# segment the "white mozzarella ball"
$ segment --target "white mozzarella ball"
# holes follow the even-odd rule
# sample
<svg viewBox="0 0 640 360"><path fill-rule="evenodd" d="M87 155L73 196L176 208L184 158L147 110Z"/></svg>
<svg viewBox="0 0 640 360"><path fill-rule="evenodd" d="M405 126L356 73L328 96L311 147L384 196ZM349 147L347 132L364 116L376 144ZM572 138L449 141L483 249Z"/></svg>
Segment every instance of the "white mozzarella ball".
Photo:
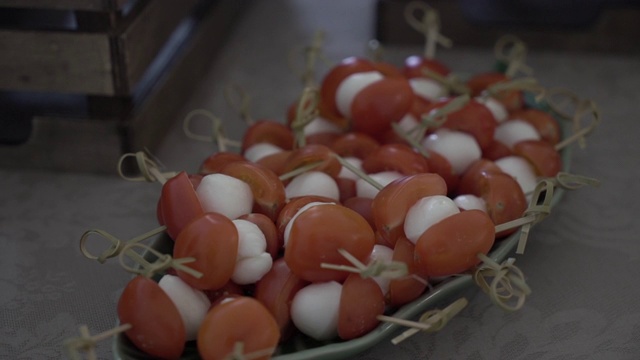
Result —
<svg viewBox="0 0 640 360"><path fill-rule="evenodd" d="M196 190L200 202L205 212L216 212L224 215L231 219L235 219L243 215L251 213L253 208L253 195L251 189L248 184L236 178L226 175L217 173L204 176Z"/></svg>
<svg viewBox="0 0 640 360"><path fill-rule="evenodd" d="M361 178L356 181L356 196L360 197L369 198L373 199L378 194L379 190ZM367 175L378 183L384 187L393 181L400 178L405 175L395 171L384 171L377 173Z"/></svg>
<svg viewBox="0 0 640 360"><path fill-rule="evenodd" d="M513 149L514 145L521 141L528 140L540 140L540 135L533 125L523 120L513 119L504 122L498 125L495 130L494 139L508 147L509 149Z"/></svg>
<svg viewBox="0 0 640 360"><path fill-rule="evenodd" d="M308 209L315 206L319 205L323 205L334 204L336 203L316 202L312 202L303 206L294 214L285 227L283 238L284 244L285 247L288 242L289 236L291 229L292 225L298 216Z"/></svg>
<svg viewBox="0 0 640 360"><path fill-rule="evenodd" d="M250 146L243 152L243 156L250 162L256 162L267 156L285 151L283 149L271 143L261 142L262 143L257 143Z"/></svg>
<svg viewBox="0 0 640 360"><path fill-rule="evenodd" d="M291 306L291 317L294 324L301 332L317 340L330 340L336 337L338 324L340 300L342 289L342 285L334 281L329 282L313 283L299 290L293 298Z"/></svg>
<svg viewBox="0 0 640 360"><path fill-rule="evenodd" d="M236 266L232 275L231 280L237 284L242 285L253 284L260 280L272 268L273 262L273 257L268 253L264 252L257 256L240 259L236 262Z"/></svg>
<svg viewBox="0 0 640 360"><path fill-rule="evenodd" d="M343 133L342 129L334 123L324 118L320 117L316 117L304 127L303 131L305 135L311 135L325 133Z"/></svg>
<svg viewBox="0 0 640 360"><path fill-rule="evenodd" d="M454 203L458 206L459 209L464 210L480 210L484 212L487 212L486 206L486 202L482 198L472 194L463 194L457 196L453 199Z"/></svg>
<svg viewBox="0 0 640 360"><path fill-rule="evenodd" d="M373 249L369 257L371 262L375 261L388 264L393 261L393 249L389 247L384 245L376 244ZM378 285L382 291L382 294L387 294L389 290L389 285L392 279L377 276L372 278Z"/></svg>
<svg viewBox="0 0 640 360"><path fill-rule="evenodd" d="M416 118L413 114L409 113L407 113L404 117L400 119L397 124L398 128L404 132L404 133L408 133L417 127L420 123L419 119Z"/></svg>
<svg viewBox="0 0 640 360"><path fill-rule="evenodd" d="M468 167L473 162L481 158L482 152L480 147L474 137L464 132L440 128L428 136L422 141L422 145L429 151L434 151L446 158L449 162L455 174L461 175Z"/></svg>
<svg viewBox="0 0 640 360"><path fill-rule="evenodd" d="M338 176L339 178L343 178L350 179L356 181L361 178L357 175L357 174L350 170L346 167L343 166ZM351 165L356 168L362 171L362 160L356 157L344 157L343 159Z"/></svg>
<svg viewBox="0 0 640 360"><path fill-rule="evenodd" d="M338 186L336 182L332 177L325 173L320 171L308 171L293 178L285 188L285 192L287 199L300 196L311 195L315 195L324 196L335 200L339 200L340 194Z"/></svg>
<svg viewBox="0 0 640 360"><path fill-rule="evenodd" d="M456 204L449 197L441 195L434 195L425 197L420 199L413 205L409 209L405 218L404 227L405 237L415 244L419 238L428 228L442 220L452 215L459 213L460 211Z"/></svg>
<svg viewBox="0 0 640 360"><path fill-rule="evenodd" d="M426 78L409 78L409 83L415 94L424 99L430 101L435 101L445 94L444 88L436 81L432 79Z"/></svg>
<svg viewBox="0 0 640 360"><path fill-rule="evenodd" d="M210 301L206 295L201 291L192 287L177 276L171 275L164 275L160 280L158 284L176 306L184 324L186 332L186 341L195 340L200 326L211 305Z"/></svg>
<svg viewBox="0 0 640 360"><path fill-rule="evenodd" d="M232 280L238 284L242 285L254 283L260 279L271 269L272 261L270 254L266 252L267 242L264 234L257 225L247 220L238 219L233 221L238 233L238 251L236 259L236 264L232 276Z"/></svg>
<svg viewBox="0 0 640 360"><path fill-rule="evenodd" d="M355 97L365 88L375 82L382 80L384 77L379 71L370 71L366 72L356 73L349 76L343 80L336 90L336 105L339 111L344 117L349 118L351 117L351 105Z"/></svg>
<svg viewBox="0 0 640 360"><path fill-rule="evenodd" d="M499 123L503 122L503 121L507 120L508 116L508 112L502 103L495 99L491 97L476 97L474 100L485 105L492 114L495 120Z"/></svg>
<svg viewBox="0 0 640 360"><path fill-rule="evenodd" d="M533 166L525 159L519 156L506 156L495 161L494 163L504 172L512 176L518 183L525 194L527 194L527 200L531 199L531 193L537 185L537 178Z"/></svg>

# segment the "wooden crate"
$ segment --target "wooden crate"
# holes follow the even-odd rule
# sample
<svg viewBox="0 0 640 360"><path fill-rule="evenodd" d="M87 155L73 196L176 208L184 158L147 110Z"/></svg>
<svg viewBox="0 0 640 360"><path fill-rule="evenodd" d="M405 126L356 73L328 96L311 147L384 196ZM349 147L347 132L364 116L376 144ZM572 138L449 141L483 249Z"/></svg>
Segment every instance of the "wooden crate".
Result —
<svg viewBox="0 0 640 360"><path fill-rule="evenodd" d="M247 1L228 0L0 0L0 13L10 14L10 18L27 19L24 23L0 23L0 123L0 166L114 173L116 161L122 153L147 148L154 150L197 84L197 77L206 71L235 19ZM70 18L74 20L71 24L51 25L51 18ZM27 138L11 138L17 134Z"/></svg>

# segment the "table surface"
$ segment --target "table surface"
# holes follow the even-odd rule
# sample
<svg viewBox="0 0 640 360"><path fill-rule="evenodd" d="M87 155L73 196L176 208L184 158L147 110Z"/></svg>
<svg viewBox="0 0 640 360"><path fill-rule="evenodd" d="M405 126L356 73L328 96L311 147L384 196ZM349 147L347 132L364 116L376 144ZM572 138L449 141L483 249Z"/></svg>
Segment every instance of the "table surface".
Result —
<svg viewBox="0 0 640 360"><path fill-rule="evenodd" d="M637 284L640 273L640 222L636 221L640 210L640 150L638 112L640 101L640 59L619 55L566 53L537 51L528 53L527 61L542 86L565 87L599 104L603 123L587 141L587 148L573 148L571 172L600 179L602 186L568 192L549 217L534 227L525 254L517 257L516 263L523 272L532 291L523 308L510 314L493 305L480 290L469 296L469 305L438 333L421 333L396 346L386 341L360 355L359 359L637 359L640 354L640 288ZM82 256L78 247L80 235L88 229L101 228L119 237L130 238L156 227L155 209L160 184L128 182L115 176L0 169L0 358L23 359L57 359L63 357L63 340L78 335L78 327L85 323L94 335L115 326L117 299L130 276L113 261L101 265ZM373 37L374 1L284 1L254 2L232 33L225 48L197 87L196 93L184 110L185 114L194 109L207 109L224 119L227 135L239 139L244 127L237 110L224 99L224 91L231 83L241 86L251 98L250 111L254 118L281 119L303 86L288 61L291 52L306 46L318 29L326 32L324 54L330 63L351 55L366 55L367 41ZM201 161L216 148L211 144L185 138L179 118L156 154L168 169L195 171ZM438 57L456 72L471 73L487 70L493 65L492 49L456 48L440 51ZM386 61L400 64L405 56L421 52L421 48L388 48L384 54ZM109 340L98 344L99 358L112 358Z"/></svg>

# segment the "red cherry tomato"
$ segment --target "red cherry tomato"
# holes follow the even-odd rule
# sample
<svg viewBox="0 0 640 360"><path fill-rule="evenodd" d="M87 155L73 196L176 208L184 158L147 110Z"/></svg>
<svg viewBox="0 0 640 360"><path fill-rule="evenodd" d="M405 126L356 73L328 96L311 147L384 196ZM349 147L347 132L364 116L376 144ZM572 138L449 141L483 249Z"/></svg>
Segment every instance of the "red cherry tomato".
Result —
<svg viewBox="0 0 640 360"><path fill-rule="evenodd" d="M313 202L333 203L336 201L328 197L321 196L315 195L307 195L305 196L297 197L293 198L284 206L282 210L279 214L276 223L280 239L284 238L285 229L288 223L299 210L306 205Z"/></svg>
<svg viewBox="0 0 640 360"><path fill-rule="evenodd" d="M482 156L487 159L494 161L507 156L513 155L512 151L508 146L501 142L494 139L487 147L483 149Z"/></svg>
<svg viewBox="0 0 640 360"><path fill-rule="evenodd" d="M464 272L481 262L477 256L479 253L486 254L491 248L495 239L495 227L492 221L485 212L478 210L467 210L448 217L429 227L419 238L415 247L415 254L418 266L430 277L448 276Z"/></svg>
<svg viewBox="0 0 640 360"><path fill-rule="evenodd" d="M562 169L562 160L560 154L551 143L543 140L526 140L518 142L514 146L513 153L526 159L534 166L537 176L548 177L555 177Z"/></svg>
<svg viewBox="0 0 640 360"><path fill-rule="evenodd" d="M363 159L369 155L381 145L372 137L362 133L350 132L342 135L333 142L330 147L335 153L343 157L355 157L361 159Z"/></svg>
<svg viewBox="0 0 640 360"><path fill-rule="evenodd" d="M273 154L267 155L259 159L256 163L272 171L279 176L284 173L284 169L290 156L293 151L292 150L278 152Z"/></svg>
<svg viewBox="0 0 640 360"><path fill-rule="evenodd" d="M284 205L286 199L284 186L275 173L269 169L255 163L245 162L235 162L229 164L222 169L221 173L234 177L243 181L248 184L251 189L254 199L254 211L267 215L270 219L275 220Z"/></svg>
<svg viewBox="0 0 640 360"><path fill-rule="evenodd" d="M373 218L373 214L372 205L373 199L364 197L353 197L346 199L343 203L343 205L355 211L361 215L369 223L372 228L375 228L375 224Z"/></svg>
<svg viewBox="0 0 640 360"><path fill-rule="evenodd" d="M386 301L390 306L397 307L408 303L416 299L424 292L428 285L428 276L419 272L420 270L415 261L414 251L415 245L404 236L398 238L395 244L392 260L405 263L407 265L408 273L406 277L391 280L389 284L389 290L386 296Z"/></svg>
<svg viewBox="0 0 640 360"><path fill-rule="evenodd" d="M186 172L183 171L171 178L163 185L161 193L160 204L163 222L167 228L167 232L170 237L175 240L184 227L190 222L202 215L204 211L190 179Z"/></svg>
<svg viewBox="0 0 640 360"><path fill-rule="evenodd" d="M485 105L475 101L469 101L466 105L459 110L451 113L447 116L445 121L442 125L442 127L467 133L473 136L476 140L481 149L486 148L492 142L497 124L497 122L489 109ZM452 99L448 98L434 104L434 109L440 108L448 104Z"/></svg>
<svg viewBox="0 0 640 360"><path fill-rule="evenodd" d="M411 175L429 172L429 166L425 157L413 150L410 146L402 144L385 144L377 148L362 161L362 169L368 173L376 173L386 171L395 171L405 175Z"/></svg>
<svg viewBox="0 0 640 360"><path fill-rule="evenodd" d="M259 120L254 123L245 131L242 142L242 152L246 151L251 146L260 143L269 143L279 147L284 150L289 150L293 148L294 142L294 137L290 128L283 124L273 120Z"/></svg>
<svg viewBox="0 0 640 360"><path fill-rule="evenodd" d="M432 151L426 159L430 172L435 173L441 176L445 182L448 190L448 194L455 192L458 186L461 176L454 171L449 160L442 155L434 151Z"/></svg>
<svg viewBox="0 0 640 360"><path fill-rule="evenodd" d="M373 200L372 205L373 218L376 225L376 229L385 240L393 246L398 238L404 235L403 224L404 226L404 220L409 209L419 199L427 196L438 195L447 195L447 189L446 184L440 175L429 173L424 173L402 177L392 182L383 188L376 196Z"/></svg>
<svg viewBox="0 0 640 360"><path fill-rule="evenodd" d="M285 253L284 258L292 272L301 278L310 282L329 281L343 281L349 274L343 271L321 268L322 263L345 265L350 264L337 250L344 249L360 261L364 262L372 251L375 244L374 232L364 218L353 210L338 204L327 204L312 207L299 214L291 225L288 241L285 246Z"/></svg>
<svg viewBox="0 0 640 360"><path fill-rule="evenodd" d="M275 350L280 338L279 328L274 318L264 305L254 298L248 297L237 297L220 303L210 310L203 321L198 334L197 345L200 356L206 360L218 360L227 359L233 352L236 344L241 343L243 347L243 355L264 351ZM254 358L265 360L271 358L270 354Z"/></svg>
<svg viewBox="0 0 640 360"><path fill-rule="evenodd" d="M339 191L339 198L341 203L343 203L347 200L357 195L356 181L352 179L339 177L334 179L338 187Z"/></svg>
<svg viewBox="0 0 640 360"><path fill-rule="evenodd" d="M474 195L481 197L485 201L487 213L490 217L495 225L499 225L522 217L528 205L526 197L517 181L511 176L505 173L499 172L484 172L480 175L478 184L479 192ZM499 238L515 232L516 228L495 234Z"/></svg>
<svg viewBox="0 0 640 360"><path fill-rule="evenodd" d="M283 170L285 174L306 165L309 165L314 163L321 162L319 166L314 168L315 171L322 171L333 177L337 177L342 167L339 161L335 157L333 151L327 146L316 144L309 144L293 151L286 164Z"/></svg>
<svg viewBox="0 0 640 360"><path fill-rule="evenodd" d="M376 327L380 322L376 317L384 313L385 305L384 296L378 284L371 278L363 278L358 274L350 274L344 282L340 298L338 321L338 336L344 340L349 340L360 337L368 333Z"/></svg>
<svg viewBox="0 0 640 360"><path fill-rule="evenodd" d="M204 160L201 165L199 171L202 174L207 174L218 173L226 165L231 162L242 161L247 161L242 155L236 153L228 152L216 152L211 155Z"/></svg>
<svg viewBox="0 0 640 360"><path fill-rule="evenodd" d="M237 284L230 280L222 287L215 290L203 290L204 294L208 297L213 307L222 300L230 297L238 297L244 295L244 291L243 287Z"/></svg>
<svg viewBox="0 0 640 360"><path fill-rule="evenodd" d="M486 172L493 173L502 173L503 171L492 161L485 158L482 158L475 161L470 165L462 176L457 190L458 194L479 194L483 191L480 188L482 173Z"/></svg>
<svg viewBox="0 0 640 360"><path fill-rule="evenodd" d="M125 333L137 348L152 356L165 359L179 359L184 349L186 338L186 331L180 314L177 308L167 294L152 280L138 275L128 283L120 297L117 308L118 316L121 324L131 324L131 328Z"/></svg>
<svg viewBox="0 0 640 360"><path fill-rule="evenodd" d="M507 82L512 80L503 73L495 72L484 73L476 74L467 81L467 85L473 96L478 96L482 94L482 92L490 86L502 82ZM522 91L518 90L508 90L495 94L493 97L505 106L508 111L514 111L523 108L524 102L524 97Z"/></svg>
<svg viewBox="0 0 640 360"><path fill-rule="evenodd" d="M393 77L386 77L369 85L363 89L355 96L351 105L351 127L352 131L365 133L375 137L381 135L390 128L392 123L397 122L408 113L411 108L414 98L414 93L409 83L405 78Z"/></svg>
<svg viewBox="0 0 640 360"><path fill-rule="evenodd" d="M298 291L309 283L301 279L291 272L283 258L280 258L274 262L270 271L261 278L256 285L255 290L255 298L261 302L271 312L279 326L281 334L283 339L290 337L294 331L290 311L291 303L293 298Z"/></svg>
<svg viewBox="0 0 640 360"><path fill-rule="evenodd" d="M214 213L205 213L187 225L179 235L175 242L173 253L174 257L179 258L194 257L195 261L188 264L192 268L204 274L201 278L196 278L189 274L178 270L177 273L180 278L193 287L204 290L215 290L225 285L229 280L234 271L238 249L238 232L232 221L222 214Z"/></svg>

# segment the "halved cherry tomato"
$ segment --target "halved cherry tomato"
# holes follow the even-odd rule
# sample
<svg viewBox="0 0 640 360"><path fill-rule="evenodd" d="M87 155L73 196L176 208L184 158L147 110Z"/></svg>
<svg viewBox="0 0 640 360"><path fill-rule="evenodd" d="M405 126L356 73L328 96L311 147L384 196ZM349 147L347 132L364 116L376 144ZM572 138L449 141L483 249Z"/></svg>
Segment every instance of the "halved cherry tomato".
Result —
<svg viewBox="0 0 640 360"><path fill-rule="evenodd" d="M176 258L194 257L195 261L188 264L192 268L204 274L201 278L196 278L189 274L178 270L178 276L193 287L204 290L215 290L225 285L229 280L234 271L238 249L238 232L232 221L224 215L216 213L205 213L188 224L179 235L175 242L173 253Z"/></svg>
<svg viewBox="0 0 640 360"><path fill-rule="evenodd" d="M292 150L294 143L294 136L292 131L290 128L283 124L274 120L259 120L252 124L245 132L242 141L242 153L251 146L260 143L269 143L277 146L284 150Z"/></svg>
<svg viewBox="0 0 640 360"><path fill-rule="evenodd" d="M305 196L297 197L290 199L288 203L284 206L281 212L280 212L276 221L276 225L278 229L279 236L281 240L284 238L285 229L288 223L295 215L301 208L310 203L315 202L334 203L335 200L327 197L315 195L307 195Z"/></svg>
<svg viewBox="0 0 640 360"><path fill-rule="evenodd" d="M425 68L432 71L443 76L447 76L450 72L450 69L440 61L434 59L430 59L422 56L417 55L413 55L406 58L404 64L403 72L405 77L409 78L420 77L428 77L424 72Z"/></svg>
<svg viewBox="0 0 640 360"><path fill-rule="evenodd" d="M350 75L361 72L376 71L375 65L370 61L366 59L358 57L349 57L344 59L337 65L332 68L324 77L321 84L320 91L321 102L325 105L328 112L332 114L340 114L336 102L336 94L337 90L343 81Z"/></svg>
<svg viewBox="0 0 640 360"><path fill-rule="evenodd" d="M389 290L386 296L386 302L391 306L396 307L401 306L414 300L420 296L424 292L428 285L428 278L426 274L420 273L420 267L417 266L414 255L415 245L409 240L403 236L398 238L395 244L392 260L402 262L407 265L408 273L406 277L391 280L389 284Z"/></svg>
<svg viewBox="0 0 640 360"><path fill-rule="evenodd" d="M355 157L363 160L366 157L381 145L374 138L366 134L354 132L350 132L342 135L331 144L330 147L335 153L343 157Z"/></svg>
<svg viewBox="0 0 640 360"><path fill-rule="evenodd" d="M497 83L510 81L512 80L503 73L497 72L478 73L472 77L467 81L467 85L473 96L478 96L482 94L482 92L490 86ZM523 108L524 104L524 97L521 90L507 90L496 94L492 96L506 107L505 108L509 111L514 111Z"/></svg>
<svg viewBox="0 0 640 360"><path fill-rule="evenodd" d="M247 161L241 154L230 152L216 152L211 155L204 160L201 165L199 171L202 174L207 174L218 173L225 166L230 162L241 161Z"/></svg>
<svg viewBox="0 0 640 360"><path fill-rule="evenodd" d="M167 232L170 237L175 240L184 227L190 222L202 215L204 212L192 183L186 172L182 171L175 176L169 179L163 186L161 191L160 206L164 225L167 227Z"/></svg>
<svg viewBox="0 0 640 360"><path fill-rule="evenodd" d="M197 345L200 356L206 360L220 360L229 358L238 343L242 344L242 355L247 355L265 350L269 354L254 358L265 360L270 358L280 339L280 333L278 325L273 316L264 305L254 298L244 296L223 301L211 309L204 319L198 334Z"/></svg>
<svg viewBox="0 0 640 360"><path fill-rule="evenodd" d="M330 148L324 145L316 144L309 144L297 149L292 152L283 170L284 174L290 172L300 167L316 163L322 163L318 166L312 170L325 172L332 177L337 177L342 167L339 161L335 158L334 153Z"/></svg>
<svg viewBox="0 0 640 360"><path fill-rule="evenodd" d="M349 265L348 261L339 253L338 249L343 249L361 261L365 261L373 249L375 242L374 232L364 218L353 210L338 204L325 204L311 207L298 215L291 225L288 241L285 246L285 253L284 258L292 272L301 278L310 282L331 281L343 281L349 274L345 272L321 267L322 263Z"/></svg>
<svg viewBox="0 0 640 360"><path fill-rule="evenodd" d="M478 257L478 253L487 254L495 241L495 227L492 221L486 213L480 210L467 210L445 218L428 228L419 238L415 247L415 254L418 266L430 277L449 276L467 271L481 261Z"/></svg>
<svg viewBox="0 0 640 360"><path fill-rule="evenodd" d="M499 172L483 172L479 177L478 185L479 187L479 192L475 194L480 197L485 201L487 213L490 217L495 225L499 225L522 217L528 205L526 197L517 181L511 176L505 173ZM516 228L495 234L498 238L503 237L514 232L518 229Z"/></svg>
<svg viewBox="0 0 640 360"><path fill-rule="evenodd" d="M121 324L131 324L131 328L124 333L134 343L137 348L152 356L165 359L178 359L183 352L186 339L186 331L180 314L177 308L169 297L154 280L141 276L137 276L128 283L119 299L117 309L119 319Z"/></svg>
<svg viewBox="0 0 640 360"><path fill-rule="evenodd" d="M428 196L435 195L447 195L447 190L446 183L440 175L432 173L425 173L402 177L392 182L383 188L373 200L372 207L374 221L376 225L376 229L380 234L389 244L394 245L397 239L404 234L403 228L404 220L409 209L418 199Z"/></svg>
<svg viewBox="0 0 640 360"><path fill-rule="evenodd" d="M520 156L528 160L533 166L538 176L547 177L555 177L562 169L562 160L560 154L551 143L543 140L524 140L515 144L513 149L514 155Z"/></svg>
<svg viewBox="0 0 640 360"><path fill-rule="evenodd" d="M492 161L485 158L481 158L472 163L467 169L460 179L457 191L458 194L472 194L479 195L482 191L480 186L481 182L482 173L486 172L493 173L502 173L503 171Z"/></svg>
<svg viewBox="0 0 640 360"><path fill-rule="evenodd" d="M385 144L377 148L364 159L362 163L362 169L368 173L376 173L386 171L395 171L405 175L411 175L429 172L429 166L425 157L415 151L407 145L401 144Z"/></svg>
<svg viewBox="0 0 640 360"><path fill-rule="evenodd" d="M360 337L368 333L376 327L380 322L376 317L384 313L385 305L384 296L378 284L371 278L363 278L358 274L350 274L346 279L343 284L340 300L338 323L338 334L341 339L345 340L349 340Z"/></svg>
<svg viewBox="0 0 640 360"><path fill-rule="evenodd" d="M520 119L529 123L535 127L542 139L554 145L560 141L562 137L562 133L559 125L555 118L552 115L545 111L533 108L524 109L512 111L509 115L509 119Z"/></svg>
<svg viewBox="0 0 640 360"><path fill-rule="evenodd" d="M279 326L282 339L288 339L292 334L294 329L292 324L290 310L292 299L299 290L309 283L301 279L291 272L283 258L280 258L274 262L270 271L261 278L256 285L255 290L255 298L261 302L271 312Z"/></svg>

